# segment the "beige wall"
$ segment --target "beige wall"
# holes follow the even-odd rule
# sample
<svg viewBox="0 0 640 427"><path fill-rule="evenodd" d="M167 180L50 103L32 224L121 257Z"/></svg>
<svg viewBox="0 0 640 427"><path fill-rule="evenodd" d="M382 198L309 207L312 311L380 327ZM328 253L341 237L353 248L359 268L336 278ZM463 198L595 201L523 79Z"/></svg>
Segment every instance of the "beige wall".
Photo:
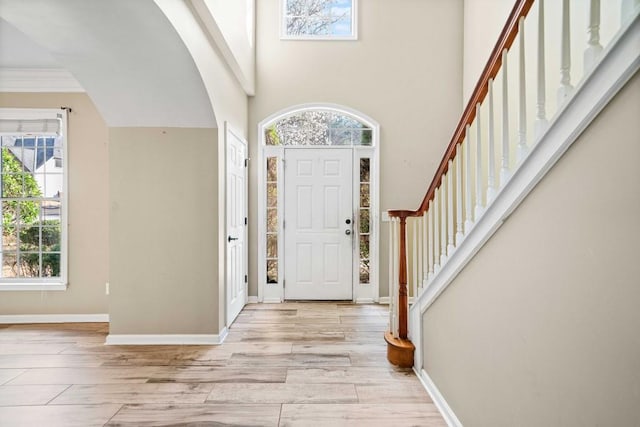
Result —
<svg viewBox="0 0 640 427"><path fill-rule="evenodd" d="M638 255L640 251L640 146L637 141L640 130L640 75L636 75L609 105L424 315L423 347L426 370L463 424L469 426L623 426L640 425L640 311L637 306L640 299Z"/></svg>
<svg viewBox="0 0 640 427"><path fill-rule="evenodd" d="M358 40L334 42L314 41L280 41L279 36L279 0L258 0L257 5L257 64L256 96L250 99L249 114L250 156L257 160L257 126L260 121L281 110L297 104L316 102L335 103L361 111L381 124L381 210L396 208L415 208L419 205L453 131L461 110L462 54L462 1L438 0L367 0L359 2ZM257 269L256 214L250 220L250 295L257 295ZM380 260L381 295L387 295L387 224L382 224ZM257 167L255 161L250 172L250 210L257 206Z"/></svg>
<svg viewBox="0 0 640 427"><path fill-rule="evenodd" d="M216 231L218 213L216 209L217 191L217 129L160 128L110 128L110 284L110 333L115 334L215 334L219 333L218 314L217 246Z"/></svg>
<svg viewBox="0 0 640 427"><path fill-rule="evenodd" d="M109 190L108 169L108 132L104 121L87 95L78 93L0 93L0 107L37 108L59 108L63 105L72 109L68 123L69 225L69 286L67 290L43 292L38 291L0 292L0 314L95 314L108 312L105 284L108 280L108 194Z"/></svg>

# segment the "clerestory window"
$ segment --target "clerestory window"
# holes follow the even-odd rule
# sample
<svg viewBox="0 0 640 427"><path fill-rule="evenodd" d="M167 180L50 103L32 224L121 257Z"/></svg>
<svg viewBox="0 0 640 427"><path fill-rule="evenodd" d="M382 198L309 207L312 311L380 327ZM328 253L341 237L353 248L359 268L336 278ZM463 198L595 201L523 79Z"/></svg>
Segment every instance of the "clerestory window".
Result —
<svg viewBox="0 0 640 427"><path fill-rule="evenodd" d="M39 289L63 289L66 285L66 151L65 135L66 113L60 110L0 109L0 149L1 153L0 172L0 204L2 215L1 228L0 273L0 290Z"/></svg>
<svg viewBox="0 0 640 427"><path fill-rule="evenodd" d="M283 39L315 40L357 40L356 21L356 6L357 0L282 0L282 31L281 35Z"/></svg>

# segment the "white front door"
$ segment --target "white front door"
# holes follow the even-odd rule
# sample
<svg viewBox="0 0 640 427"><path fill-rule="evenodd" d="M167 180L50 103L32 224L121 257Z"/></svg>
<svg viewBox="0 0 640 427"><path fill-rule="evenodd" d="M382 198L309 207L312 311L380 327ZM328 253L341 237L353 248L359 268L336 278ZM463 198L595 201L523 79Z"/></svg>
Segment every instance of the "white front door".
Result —
<svg viewBox="0 0 640 427"><path fill-rule="evenodd" d="M292 148L285 150L285 191L284 234L285 264L284 289L285 299L318 300L352 300L353 223L352 178L352 149L324 149Z"/></svg>
<svg viewBox="0 0 640 427"><path fill-rule="evenodd" d="M232 323L247 302L246 261L247 250L246 246L247 184L246 164L247 154L247 143L227 129L226 136L227 143L226 152L226 180L227 184L226 193L226 255L227 259L226 276L227 326Z"/></svg>

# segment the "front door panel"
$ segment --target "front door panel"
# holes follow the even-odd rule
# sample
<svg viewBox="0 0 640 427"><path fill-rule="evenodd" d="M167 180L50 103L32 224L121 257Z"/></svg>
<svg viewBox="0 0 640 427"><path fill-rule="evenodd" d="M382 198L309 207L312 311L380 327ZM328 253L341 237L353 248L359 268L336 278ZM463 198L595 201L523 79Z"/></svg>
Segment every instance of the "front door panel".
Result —
<svg viewBox="0 0 640 427"><path fill-rule="evenodd" d="M352 300L353 219L352 214L352 149L287 149L285 155L285 243L285 299L322 300Z"/></svg>

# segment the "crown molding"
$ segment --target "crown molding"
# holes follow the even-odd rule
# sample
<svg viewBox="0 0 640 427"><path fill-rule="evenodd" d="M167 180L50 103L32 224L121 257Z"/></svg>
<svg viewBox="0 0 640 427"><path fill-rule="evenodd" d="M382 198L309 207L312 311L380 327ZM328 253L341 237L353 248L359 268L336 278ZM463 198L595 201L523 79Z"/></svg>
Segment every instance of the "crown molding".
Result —
<svg viewBox="0 0 640 427"><path fill-rule="evenodd" d="M70 72L64 69L13 68L0 68L0 92L86 92L83 88Z"/></svg>

